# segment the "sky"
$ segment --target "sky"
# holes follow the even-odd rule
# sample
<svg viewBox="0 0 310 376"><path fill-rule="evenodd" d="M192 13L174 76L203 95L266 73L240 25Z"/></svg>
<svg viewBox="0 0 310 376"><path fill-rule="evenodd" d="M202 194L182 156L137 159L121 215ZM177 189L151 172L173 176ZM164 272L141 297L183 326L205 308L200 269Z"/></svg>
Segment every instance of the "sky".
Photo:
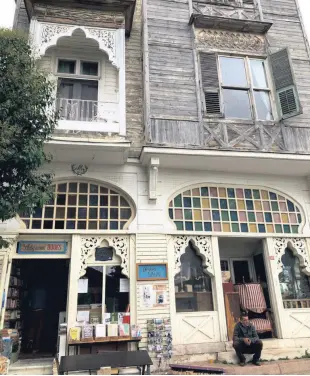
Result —
<svg viewBox="0 0 310 376"><path fill-rule="evenodd" d="M15 5L15 1L13 0L0 0L0 27L6 27L11 28L12 26L14 15ZM307 32L309 41L310 39L310 0L298 0L300 4L302 15Z"/></svg>

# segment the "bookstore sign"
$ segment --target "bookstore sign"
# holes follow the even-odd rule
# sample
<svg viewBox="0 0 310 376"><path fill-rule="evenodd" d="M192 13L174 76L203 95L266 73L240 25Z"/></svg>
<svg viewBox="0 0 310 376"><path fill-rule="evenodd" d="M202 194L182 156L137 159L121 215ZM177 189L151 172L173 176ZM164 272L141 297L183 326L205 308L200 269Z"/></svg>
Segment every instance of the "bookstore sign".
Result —
<svg viewBox="0 0 310 376"><path fill-rule="evenodd" d="M22 241L18 243L17 249L17 253L20 254L25 254L29 255L38 254L46 254L50 255L55 254L65 254L67 251L67 243L65 242L58 242L38 241Z"/></svg>

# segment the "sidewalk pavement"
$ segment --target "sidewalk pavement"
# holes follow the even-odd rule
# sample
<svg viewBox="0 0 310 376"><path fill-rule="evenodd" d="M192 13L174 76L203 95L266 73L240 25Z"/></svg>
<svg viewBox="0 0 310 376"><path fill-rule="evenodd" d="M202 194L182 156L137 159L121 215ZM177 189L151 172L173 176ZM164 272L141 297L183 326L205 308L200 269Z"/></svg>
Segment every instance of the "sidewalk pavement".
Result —
<svg viewBox="0 0 310 376"><path fill-rule="evenodd" d="M298 359L294 360L287 360L266 362L262 362L260 367L255 366L250 363L243 367L236 365L230 365L218 363L214 364L214 367L219 368L224 368L226 374L229 375L293 375L310 375L310 359ZM209 364L196 363L190 365L208 366L212 366Z"/></svg>

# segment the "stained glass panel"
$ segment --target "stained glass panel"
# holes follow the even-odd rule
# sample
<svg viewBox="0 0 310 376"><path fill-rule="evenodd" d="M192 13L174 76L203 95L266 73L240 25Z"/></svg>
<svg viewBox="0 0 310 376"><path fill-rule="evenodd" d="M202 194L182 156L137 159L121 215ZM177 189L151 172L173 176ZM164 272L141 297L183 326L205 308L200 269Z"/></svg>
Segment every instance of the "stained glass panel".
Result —
<svg viewBox="0 0 310 376"><path fill-rule="evenodd" d="M120 230L126 228L132 217L133 211L128 201L122 196L116 192L104 187L91 183L69 182L71 183L61 183L55 184L54 189L56 200L52 200L41 209L36 209L32 214L23 212L20 216L28 229L63 229L72 230L76 229L85 230ZM183 220L182 197L180 194L174 201L169 213L171 218ZM188 215L190 220L202 220L200 207L199 205L194 217L190 208L192 204L192 199L188 196L189 204ZM200 225L194 227L198 231L202 231L202 221ZM176 224L178 229L183 230L183 223ZM186 228L192 228L194 224L190 221ZM197 197L195 203L197 206L201 199ZM179 205L179 210L175 208ZM200 189L197 189L198 194Z"/></svg>
<svg viewBox="0 0 310 376"><path fill-rule="evenodd" d="M296 204L278 193L265 190L245 188L204 187L189 189L185 192L177 195L169 204L169 216L175 223L177 230L219 232L267 233L299 233L302 222L302 217L299 209Z"/></svg>

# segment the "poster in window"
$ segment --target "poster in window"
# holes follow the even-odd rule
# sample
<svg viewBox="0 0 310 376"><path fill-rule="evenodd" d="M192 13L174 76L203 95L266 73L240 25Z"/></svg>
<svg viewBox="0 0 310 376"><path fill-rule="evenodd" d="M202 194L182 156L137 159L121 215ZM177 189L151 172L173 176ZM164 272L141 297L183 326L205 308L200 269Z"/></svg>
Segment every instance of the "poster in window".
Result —
<svg viewBox="0 0 310 376"><path fill-rule="evenodd" d="M141 308L145 308L162 307L168 304L167 284L158 284L156 285L141 285L140 288L140 304Z"/></svg>
<svg viewBox="0 0 310 376"><path fill-rule="evenodd" d="M86 278L82 279L79 279L78 282L78 293L88 293L88 279Z"/></svg>
<svg viewBox="0 0 310 376"><path fill-rule="evenodd" d="M119 292L122 293L128 293L129 291L129 280L126 278L122 278L120 279L120 283Z"/></svg>

